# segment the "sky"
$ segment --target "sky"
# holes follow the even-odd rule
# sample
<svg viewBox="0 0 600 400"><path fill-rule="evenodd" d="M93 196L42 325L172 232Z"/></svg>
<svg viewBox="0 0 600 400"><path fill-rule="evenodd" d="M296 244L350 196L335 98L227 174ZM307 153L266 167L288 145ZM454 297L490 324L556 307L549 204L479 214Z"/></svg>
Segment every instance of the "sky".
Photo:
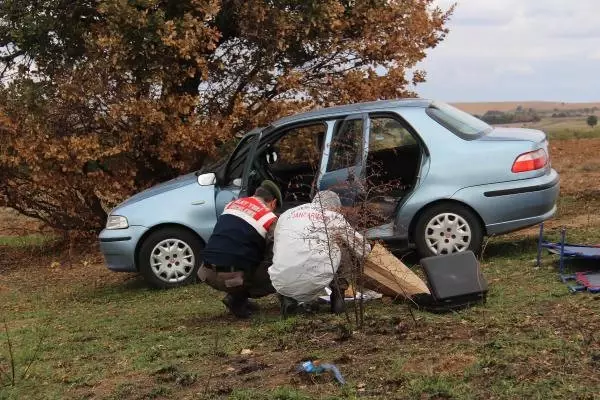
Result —
<svg viewBox="0 0 600 400"><path fill-rule="evenodd" d="M453 102L464 101L530 101L534 100L572 102L600 101L600 0L457 0L456 9L448 24L449 34L436 48L429 50L427 58L417 66L427 72L427 82L419 85L414 89L421 97ZM444 10L455 1L449 0L436 0Z"/></svg>

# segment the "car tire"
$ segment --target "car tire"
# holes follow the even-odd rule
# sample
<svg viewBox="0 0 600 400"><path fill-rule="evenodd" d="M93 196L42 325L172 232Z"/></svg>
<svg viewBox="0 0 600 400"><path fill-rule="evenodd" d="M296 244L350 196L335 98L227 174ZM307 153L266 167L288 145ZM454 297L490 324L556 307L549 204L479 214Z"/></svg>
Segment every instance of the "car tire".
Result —
<svg viewBox="0 0 600 400"><path fill-rule="evenodd" d="M413 238L420 257L426 257L470 250L477 254L481 248L483 240L483 228L479 218L467 207L454 203L439 203L428 208L419 216L415 226Z"/></svg>
<svg viewBox="0 0 600 400"><path fill-rule="evenodd" d="M195 282L197 270L201 264L201 252L204 246L201 240L193 233L185 229L176 227L165 227L150 234L144 241L139 250L138 263L140 273L151 286L162 289L178 287Z"/></svg>

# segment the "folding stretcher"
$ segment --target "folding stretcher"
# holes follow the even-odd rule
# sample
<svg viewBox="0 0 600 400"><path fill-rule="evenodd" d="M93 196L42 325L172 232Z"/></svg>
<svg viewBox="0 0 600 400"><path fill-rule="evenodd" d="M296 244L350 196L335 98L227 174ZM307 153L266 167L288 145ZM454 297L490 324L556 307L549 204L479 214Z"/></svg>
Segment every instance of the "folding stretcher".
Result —
<svg viewBox="0 0 600 400"><path fill-rule="evenodd" d="M543 239L544 231L544 226L542 222L540 229L538 241L537 264L539 268L541 262L542 250L545 248L551 253L559 256L559 277L563 282L576 281L576 285L570 285L569 288L572 292L577 292L586 290L593 293L600 293L600 272L578 272L574 274L565 274L565 269L564 264L567 259L577 259L598 260L600 266L600 245L592 245L570 244L566 243L566 228L561 228L561 239L559 243L546 241Z"/></svg>

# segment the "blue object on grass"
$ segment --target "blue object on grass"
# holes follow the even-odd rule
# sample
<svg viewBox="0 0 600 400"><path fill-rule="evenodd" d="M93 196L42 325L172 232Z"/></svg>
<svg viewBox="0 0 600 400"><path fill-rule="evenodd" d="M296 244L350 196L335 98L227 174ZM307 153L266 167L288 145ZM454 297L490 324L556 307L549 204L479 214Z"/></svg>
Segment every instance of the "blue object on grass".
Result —
<svg viewBox="0 0 600 400"><path fill-rule="evenodd" d="M538 241L537 266L541 266L541 256L542 248L546 248L550 253L559 255L559 278L564 283L575 280L577 284L567 286L572 293L587 291L591 293L600 293L600 273L596 272L578 272L574 274L564 274L564 262L566 258L575 259L591 259L600 260L600 245L592 245L570 244L566 243L566 228L561 228L561 239L559 243L547 242L543 240L544 227L543 222L540 226L540 231Z"/></svg>
<svg viewBox="0 0 600 400"><path fill-rule="evenodd" d="M600 247L592 246L578 245L568 244L564 244L563 253L565 257L579 258L600 259ZM561 250L561 246L554 243L550 243L544 242L543 246L548 249L549 252L560 255Z"/></svg>
<svg viewBox="0 0 600 400"><path fill-rule="evenodd" d="M317 361L304 361L298 368L299 372L304 372L309 373L320 374L329 371L333 374L336 381L342 385L344 385L345 381L338 368L333 364L324 363L322 364Z"/></svg>
<svg viewBox="0 0 600 400"><path fill-rule="evenodd" d="M566 228L561 228L561 238L560 242L548 242L543 240L544 227L542 222L540 225L540 232L538 240L538 249L537 266L541 266L541 252L542 248L546 248L550 253L559 255L559 269L561 276L564 274L564 262L565 258L580 259L596 259L600 260L600 245L592 245L570 244L566 243Z"/></svg>
<svg viewBox="0 0 600 400"><path fill-rule="evenodd" d="M600 292L600 273L596 272L576 272L576 282L585 287L588 291L592 293L596 293Z"/></svg>
<svg viewBox="0 0 600 400"><path fill-rule="evenodd" d="M577 292L587 291L591 293L600 293L600 273L596 272L578 272L574 274L564 274L560 276L563 283L567 283L570 281L576 281L576 284L567 286L572 293L579 293Z"/></svg>

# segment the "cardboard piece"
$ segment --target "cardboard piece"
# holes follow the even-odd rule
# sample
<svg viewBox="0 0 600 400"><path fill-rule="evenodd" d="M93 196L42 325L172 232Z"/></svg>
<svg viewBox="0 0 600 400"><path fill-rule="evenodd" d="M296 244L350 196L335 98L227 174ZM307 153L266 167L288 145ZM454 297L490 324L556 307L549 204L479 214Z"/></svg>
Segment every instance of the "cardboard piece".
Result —
<svg viewBox="0 0 600 400"><path fill-rule="evenodd" d="M431 294L425 282L421 279L390 252L381 245L376 243L366 260L364 271L364 286L369 289L374 290L388 296L410 298L413 296L421 294Z"/></svg>

